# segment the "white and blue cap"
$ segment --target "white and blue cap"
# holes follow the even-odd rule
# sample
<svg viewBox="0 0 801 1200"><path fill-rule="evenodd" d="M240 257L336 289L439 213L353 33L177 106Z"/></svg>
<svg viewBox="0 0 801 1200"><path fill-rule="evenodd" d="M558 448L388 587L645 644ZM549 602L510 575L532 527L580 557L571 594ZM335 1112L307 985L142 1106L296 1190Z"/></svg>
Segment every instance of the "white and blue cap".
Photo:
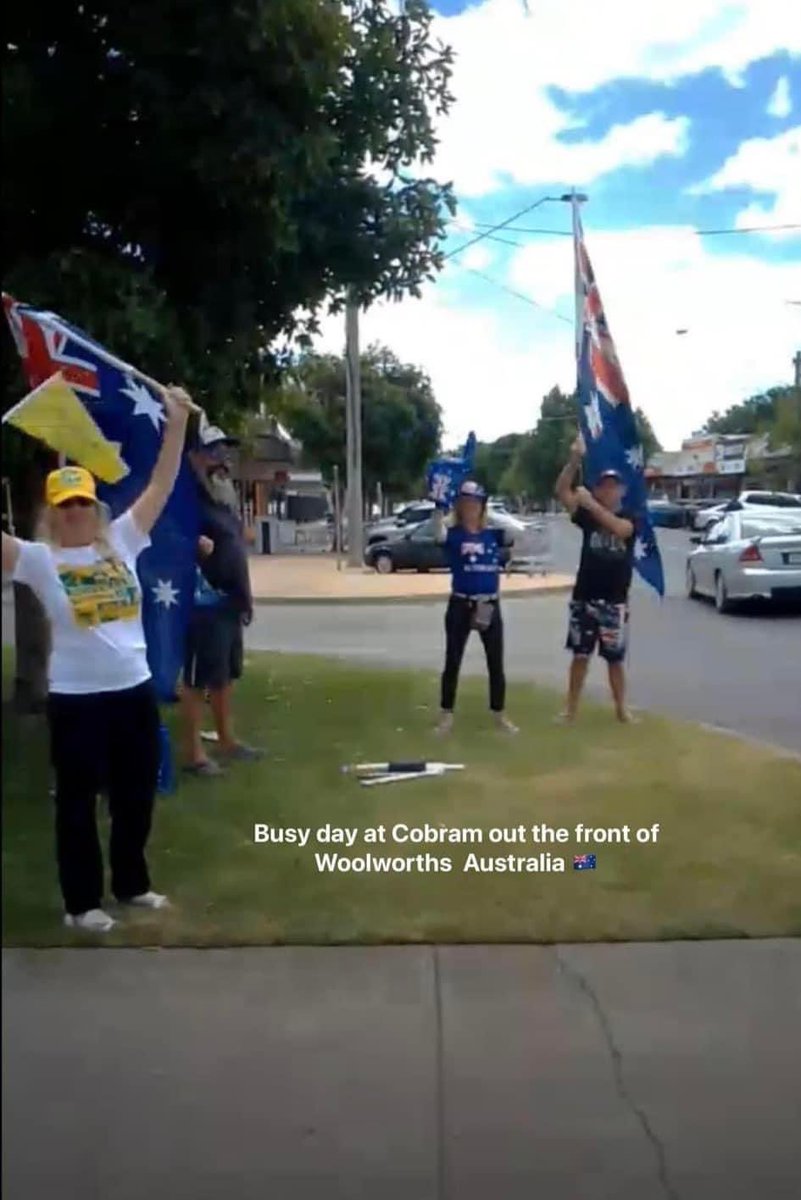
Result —
<svg viewBox="0 0 801 1200"><path fill-rule="evenodd" d="M461 485L459 489L459 496L471 498L484 502L487 498L486 490L477 482L472 480L465 480Z"/></svg>

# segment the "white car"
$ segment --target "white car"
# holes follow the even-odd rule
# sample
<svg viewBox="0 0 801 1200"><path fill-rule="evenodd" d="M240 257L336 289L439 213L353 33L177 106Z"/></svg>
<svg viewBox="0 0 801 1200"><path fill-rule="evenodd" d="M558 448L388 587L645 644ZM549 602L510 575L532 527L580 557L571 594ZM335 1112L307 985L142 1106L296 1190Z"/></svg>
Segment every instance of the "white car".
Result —
<svg viewBox="0 0 801 1200"><path fill-rule="evenodd" d="M777 509L791 508L801 510L801 495L790 493L749 490L742 492L736 500L729 500L717 505L699 510L694 517L694 528L699 531L704 531L731 511L736 509L761 511L766 508Z"/></svg>
<svg viewBox="0 0 801 1200"><path fill-rule="evenodd" d="M759 598L801 602L801 507L796 513L788 509L740 510L729 512L703 535L691 539L698 547L689 554L686 567L686 588L688 597L711 596L719 613L726 613L738 601Z"/></svg>

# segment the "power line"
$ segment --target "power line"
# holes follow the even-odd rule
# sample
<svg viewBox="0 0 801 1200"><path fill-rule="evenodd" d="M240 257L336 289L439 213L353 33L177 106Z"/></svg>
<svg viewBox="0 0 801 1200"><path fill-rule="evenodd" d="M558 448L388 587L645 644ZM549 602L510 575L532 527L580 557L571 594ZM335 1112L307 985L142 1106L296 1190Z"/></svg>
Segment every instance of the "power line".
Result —
<svg viewBox="0 0 801 1200"><path fill-rule="evenodd" d="M510 226L513 222L547 202L559 198L548 196L544 196L524 209L498 224L490 226L488 230L479 234L469 241L451 251L443 256L443 261L446 261L499 231Z"/></svg>
<svg viewBox="0 0 801 1200"><path fill-rule="evenodd" d="M509 226L507 232L517 232L531 234L542 234L554 236L559 236L572 238L572 231L549 229L513 227ZM476 226L481 229L485 227L488 223L480 222L476 222ZM520 243L514 243L516 246Z"/></svg>
<svg viewBox="0 0 801 1200"><path fill-rule="evenodd" d="M779 224L751 227L710 229L697 229L692 231L698 236L732 235L795 230L801 230L801 223L793 224ZM517 227L506 225L508 232L530 234L544 234L553 236L572 237L572 232L560 230L524 227ZM490 226L485 222L476 222L477 228L482 229L488 227L490 234L496 227ZM608 233L627 232L623 230L595 230L594 233ZM641 233L646 234L650 231L643 229Z"/></svg>
<svg viewBox="0 0 801 1200"><path fill-rule="evenodd" d="M555 310L549 308L539 303L532 298L511 288L476 268L468 267L462 268L472 273L527 304L538 309L573 327L574 321Z"/></svg>
<svg viewBox="0 0 801 1200"><path fill-rule="evenodd" d="M524 244L507 238L500 237L491 232L487 232L484 236L490 240L497 243L516 248L521 248ZM466 233L473 231L461 227L460 231ZM572 236L570 233L568 236Z"/></svg>

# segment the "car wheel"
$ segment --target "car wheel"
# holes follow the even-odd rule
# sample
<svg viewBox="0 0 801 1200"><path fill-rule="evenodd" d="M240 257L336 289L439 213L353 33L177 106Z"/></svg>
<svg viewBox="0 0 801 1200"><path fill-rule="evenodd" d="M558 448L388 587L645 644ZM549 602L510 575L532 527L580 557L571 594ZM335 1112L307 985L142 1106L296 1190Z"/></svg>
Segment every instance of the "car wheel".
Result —
<svg viewBox="0 0 801 1200"><path fill-rule="evenodd" d="M382 553L375 556L374 562L375 570L381 574L391 574L395 569L395 565L391 555L386 553Z"/></svg>
<svg viewBox="0 0 801 1200"><path fill-rule="evenodd" d="M699 594L697 590L695 575L692 566L688 562L686 569L686 593L688 598L693 599L697 599Z"/></svg>
<svg viewBox="0 0 801 1200"><path fill-rule="evenodd" d="M717 572L715 578L715 606L717 611L723 615L731 611L731 603L729 599L725 581L721 573Z"/></svg>

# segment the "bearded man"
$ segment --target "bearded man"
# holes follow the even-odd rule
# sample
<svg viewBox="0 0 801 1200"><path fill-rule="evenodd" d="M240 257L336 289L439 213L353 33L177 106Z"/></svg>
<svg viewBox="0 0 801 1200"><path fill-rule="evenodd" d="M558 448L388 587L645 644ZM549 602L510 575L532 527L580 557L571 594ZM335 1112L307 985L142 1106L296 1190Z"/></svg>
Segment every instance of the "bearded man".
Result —
<svg viewBox="0 0 801 1200"><path fill-rule="evenodd" d="M188 455L198 481L201 515L194 606L188 629L182 694L185 770L195 775L214 776L222 773L221 765L207 755L200 735L204 716L204 696L208 694L216 728L219 757L222 762L261 758L262 752L242 743L234 736L232 710L233 683L241 677L243 664L243 626L251 623L253 611L245 536L237 494L230 472L230 448L239 443L216 426L204 425L199 429L194 449Z"/></svg>

